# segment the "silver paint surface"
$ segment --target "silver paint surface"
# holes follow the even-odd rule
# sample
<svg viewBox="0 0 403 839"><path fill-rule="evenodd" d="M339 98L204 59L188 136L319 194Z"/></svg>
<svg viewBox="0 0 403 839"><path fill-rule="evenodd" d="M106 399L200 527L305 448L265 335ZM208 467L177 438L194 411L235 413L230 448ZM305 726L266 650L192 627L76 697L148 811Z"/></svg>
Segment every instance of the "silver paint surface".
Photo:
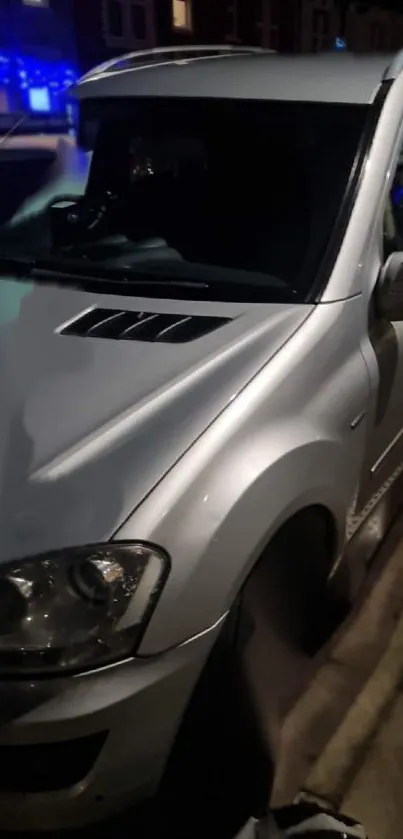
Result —
<svg viewBox="0 0 403 839"><path fill-rule="evenodd" d="M334 53L314 55L288 56L265 52L255 54L221 55L210 57L193 57L175 61L170 56L151 65L147 59L137 62L133 68L120 70L108 69L101 73L87 74L77 85L75 91L79 99L111 97L149 96L257 99L357 103L364 104L372 102L390 60L387 56L358 56Z"/></svg>

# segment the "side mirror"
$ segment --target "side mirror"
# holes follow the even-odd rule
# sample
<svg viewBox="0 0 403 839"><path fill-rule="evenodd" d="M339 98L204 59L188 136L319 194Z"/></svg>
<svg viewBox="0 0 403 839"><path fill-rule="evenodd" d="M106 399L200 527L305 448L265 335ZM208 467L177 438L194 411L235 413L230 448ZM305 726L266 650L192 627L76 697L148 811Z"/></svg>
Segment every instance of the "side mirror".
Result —
<svg viewBox="0 0 403 839"><path fill-rule="evenodd" d="M376 309L380 316L392 322L403 321L403 252L395 252L390 255L381 270L376 286L375 293Z"/></svg>

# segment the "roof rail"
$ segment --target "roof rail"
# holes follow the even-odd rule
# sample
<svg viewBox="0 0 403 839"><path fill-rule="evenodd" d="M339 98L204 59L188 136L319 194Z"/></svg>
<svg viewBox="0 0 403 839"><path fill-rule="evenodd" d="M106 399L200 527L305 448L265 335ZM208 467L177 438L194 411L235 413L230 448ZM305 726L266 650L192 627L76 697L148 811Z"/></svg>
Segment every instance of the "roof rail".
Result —
<svg viewBox="0 0 403 839"><path fill-rule="evenodd" d="M398 75L402 72L403 68L403 49L397 52L392 60L387 66L384 73L383 77L383 81L387 81L391 80L396 79Z"/></svg>
<svg viewBox="0 0 403 839"><path fill-rule="evenodd" d="M151 62L155 59L161 58L162 61L164 55L169 60L174 60L176 55L178 60L183 60L187 57L207 56L210 52L212 56L219 55L244 53L249 54L273 53L276 51L270 50L266 50L260 47L229 45L194 45L172 46L154 48L136 51L117 56L95 67L85 74L79 81L82 82L90 78L93 79L97 76L109 71L122 69L126 69L128 64L140 61L147 63L147 60Z"/></svg>

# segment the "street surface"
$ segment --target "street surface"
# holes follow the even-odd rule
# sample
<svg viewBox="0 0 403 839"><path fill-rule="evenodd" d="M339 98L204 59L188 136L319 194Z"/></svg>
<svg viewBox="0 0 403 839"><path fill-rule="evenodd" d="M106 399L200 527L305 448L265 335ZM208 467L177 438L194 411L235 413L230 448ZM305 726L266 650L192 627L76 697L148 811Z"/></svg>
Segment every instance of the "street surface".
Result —
<svg viewBox="0 0 403 839"><path fill-rule="evenodd" d="M322 676L322 700L328 698L327 710L316 708L314 715L319 729L327 724L325 718L344 702L345 709L334 732L308 772L305 787L307 792L320 800L329 802L365 824L370 839L401 839L403 820L402 776L403 770L403 520L396 523L380 553L379 562L382 567L374 589L366 599L349 628L340 635L331 656L332 678ZM310 705L312 710L320 694L318 684L312 688ZM306 723L309 715L301 713L299 722Z"/></svg>

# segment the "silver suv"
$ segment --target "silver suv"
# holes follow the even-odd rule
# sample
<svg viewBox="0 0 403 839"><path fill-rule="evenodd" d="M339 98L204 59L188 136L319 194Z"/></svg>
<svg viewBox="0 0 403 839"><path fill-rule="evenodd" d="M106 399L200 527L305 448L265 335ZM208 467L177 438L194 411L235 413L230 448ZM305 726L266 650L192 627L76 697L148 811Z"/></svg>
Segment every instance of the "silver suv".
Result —
<svg viewBox="0 0 403 839"><path fill-rule="evenodd" d="M315 657L347 614L396 507L403 464L403 56L389 62L340 54L292 58L253 50L210 48L132 54L96 69L79 82L80 144L93 155L84 195L59 195L43 210L0 233L1 306L0 349L0 679L0 827L60 828L97 820L153 795L163 778L160 800L174 800L179 778L202 797L225 780L243 745L254 750L254 790L262 780L267 795L269 762L277 760L281 722L299 694Z"/></svg>

